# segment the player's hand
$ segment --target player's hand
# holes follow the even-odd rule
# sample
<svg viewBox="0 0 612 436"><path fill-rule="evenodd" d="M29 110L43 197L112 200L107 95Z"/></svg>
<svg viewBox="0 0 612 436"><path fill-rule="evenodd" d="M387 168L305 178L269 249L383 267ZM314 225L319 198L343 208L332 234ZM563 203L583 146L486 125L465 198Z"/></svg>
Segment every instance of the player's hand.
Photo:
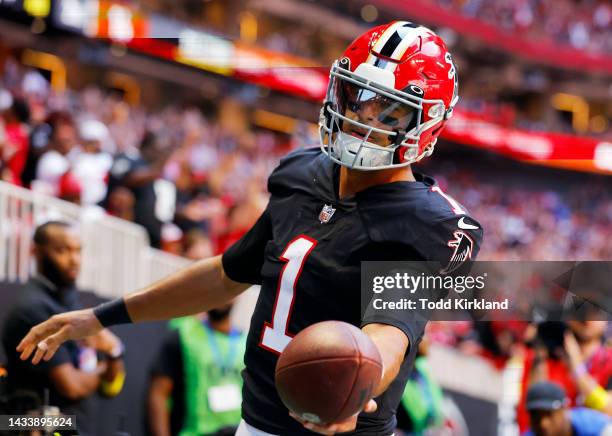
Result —
<svg viewBox="0 0 612 436"><path fill-rule="evenodd" d="M332 435L337 433L341 433L353 431L356 427L358 414L355 415L345 420L324 426L316 424L310 421L305 420L301 418L296 414L290 411L289 414L306 428L311 431L326 435ZM363 412L370 413L377 411L377 405L375 401L371 399L366 405L363 410Z"/></svg>
<svg viewBox="0 0 612 436"><path fill-rule="evenodd" d="M16 350L21 353L20 358L25 361L34 353L32 360L32 364L38 364L42 359L49 361L63 342L70 340L82 339L88 336L94 335L101 331L103 327L94 314L92 308L55 315L46 321L31 328L27 335L21 341Z"/></svg>

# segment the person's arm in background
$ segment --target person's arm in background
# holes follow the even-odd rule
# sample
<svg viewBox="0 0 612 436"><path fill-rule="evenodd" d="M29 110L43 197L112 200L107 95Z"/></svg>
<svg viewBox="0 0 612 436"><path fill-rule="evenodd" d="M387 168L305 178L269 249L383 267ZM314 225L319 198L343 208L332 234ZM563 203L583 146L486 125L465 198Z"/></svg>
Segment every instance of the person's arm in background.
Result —
<svg viewBox="0 0 612 436"><path fill-rule="evenodd" d="M106 370L107 365L103 362L98 365L97 371L90 373L82 371L76 368L70 363L65 363L52 367L49 371L49 378L59 393L68 399L76 401L86 398L95 393L99 388L101 379L100 375Z"/></svg>
<svg viewBox="0 0 612 436"><path fill-rule="evenodd" d="M174 386L171 378L163 375L152 375L148 396L148 403L149 429L152 436L171 436L170 425L170 411L168 407L168 401L171 396Z"/></svg>
<svg viewBox="0 0 612 436"><path fill-rule="evenodd" d="M164 168L167 162L172 155L173 150L170 148L166 148L161 151L159 156L149 165L136 168L125 175L122 184L129 188L136 188L161 178Z"/></svg>
<svg viewBox="0 0 612 436"><path fill-rule="evenodd" d="M176 388L175 381L178 383L179 378L184 376L182 370L183 366L179 333L174 329L165 339L158 353L151 370L150 384L148 394L148 410L149 430L153 436L170 436L172 427L171 420L171 412L168 405L174 389ZM172 407L179 407L176 403Z"/></svg>
<svg viewBox="0 0 612 436"><path fill-rule="evenodd" d="M120 393L123 387L125 379L125 369L123 359L124 346L119 338L108 329L104 329L97 334L84 340L85 344L106 355L105 365L105 369L101 374L100 393L107 397L114 397Z"/></svg>
<svg viewBox="0 0 612 436"><path fill-rule="evenodd" d="M590 374L582 356L579 345L574 335L570 332L566 332L564 346L565 351L567 355L568 362L580 393L584 399L584 406L600 411L608 415L612 415L612 393L609 386L601 386L595 378Z"/></svg>

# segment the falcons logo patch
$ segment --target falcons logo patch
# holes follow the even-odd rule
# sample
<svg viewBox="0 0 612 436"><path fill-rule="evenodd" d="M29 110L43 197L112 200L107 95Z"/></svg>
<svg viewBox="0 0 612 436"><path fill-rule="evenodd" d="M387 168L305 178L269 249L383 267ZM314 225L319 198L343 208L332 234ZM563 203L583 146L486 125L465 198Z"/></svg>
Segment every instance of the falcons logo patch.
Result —
<svg viewBox="0 0 612 436"><path fill-rule="evenodd" d="M453 235L455 239L449 241L447 245L452 248L454 248L454 251L447 266L439 272L443 274L447 274L459 268L466 260L471 259L473 248L473 240L465 233L461 231L455 231Z"/></svg>

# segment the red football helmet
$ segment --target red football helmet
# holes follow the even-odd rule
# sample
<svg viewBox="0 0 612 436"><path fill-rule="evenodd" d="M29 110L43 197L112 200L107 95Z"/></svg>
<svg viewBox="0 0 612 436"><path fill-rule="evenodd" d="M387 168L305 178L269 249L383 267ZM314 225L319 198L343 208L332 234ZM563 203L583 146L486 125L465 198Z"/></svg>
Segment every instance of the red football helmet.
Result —
<svg viewBox="0 0 612 436"><path fill-rule="evenodd" d="M428 28L405 21L397 21L370 30L358 38L348 47L343 56L332 65L327 93L319 123L322 150L334 161L347 167L362 170L375 170L409 165L431 154L444 123L452 114L453 108L458 100L458 80L455 66L443 40Z"/></svg>

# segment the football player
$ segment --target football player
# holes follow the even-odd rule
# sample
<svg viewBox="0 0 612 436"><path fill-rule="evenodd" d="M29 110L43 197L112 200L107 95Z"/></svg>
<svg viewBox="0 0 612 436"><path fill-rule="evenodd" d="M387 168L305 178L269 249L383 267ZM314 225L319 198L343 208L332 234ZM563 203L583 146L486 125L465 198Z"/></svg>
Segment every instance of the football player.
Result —
<svg viewBox="0 0 612 436"><path fill-rule="evenodd" d="M198 262L145 289L92 309L58 315L33 328L18 347L22 359L33 357L33 363L50 358L62 342L87 336L113 324L167 319L205 311L225 304L253 284L262 285L249 331L245 361L242 418L238 435L292 435L354 431L361 435L391 435L395 428L395 414L425 326L407 319L404 311L360 315L360 263L369 260L424 260L441 262L449 272L477 255L482 236L482 226L461 205L442 191L431 178L412 171L410 165L431 154L444 123L450 118L458 98L457 71L443 41L430 29L400 20L372 29L356 39L332 66L327 94L319 119L321 148L297 150L284 158L268 179L269 205L251 230L222 255ZM383 376L364 412L347 420L324 426L290 415L277 394L274 383L275 363L293 336L308 326L324 320L341 320L360 327L376 344L383 360Z"/></svg>

